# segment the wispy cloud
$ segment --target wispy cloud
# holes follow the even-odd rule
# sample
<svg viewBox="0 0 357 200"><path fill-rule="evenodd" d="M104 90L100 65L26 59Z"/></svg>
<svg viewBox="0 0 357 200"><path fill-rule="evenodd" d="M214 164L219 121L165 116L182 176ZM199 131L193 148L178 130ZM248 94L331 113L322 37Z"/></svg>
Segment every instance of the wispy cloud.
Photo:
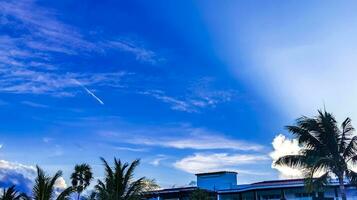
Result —
<svg viewBox="0 0 357 200"><path fill-rule="evenodd" d="M38 6L34 0L16 1L11 0L0 2L0 26L14 31L8 32L3 32L0 36L0 92L15 93L44 94L48 94L54 96L72 96L78 93L78 85L72 80L76 80L81 83L84 90L101 104L104 102L87 87L91 86L96 87L96 86L119 87L121 78L124 73L118 72L99 73L94 74L78 71L74 66L70 69L54 59L54 53L69 56L81 56L90 54L99 55L106 51L113 51L118 50L127 52L135 56L137 60L150 63L155 63L158 56L151 50L146 49L143 45L138 45L132 40L118 39L112 40L103 36L103 40L91 39L91 36L84 31L65 23L59 19L60 14L51 9ZM13 32L20 33L15 35Z"/></svg>
<svg viewBox="0 0 357 200"><path fill-rule="evenodd" d="M186 94L180 97L173 96L167 95L165 91L159 90L148 90L139 93L141 94L150 96L158 100L170 105L171 109L179 111L187 112L191 113L200 111L200 109L208 107L214 107L218 104L231 101L232 97L234 96L234 92L230 91L216 90L212 89L203 91L203 90L194 89L196 90L191 90Z"/></svg>
<svg viewBox="0 0 357 200"><path fill-rule="evenodd" d="M190 135L184 138L178 137L167 137L147 138L143 138L133 139L127 142L145 145L154 146L158 146L171 148L184 149L195 149L199 150L216 149L226 149L251 151L258 151L263 149L263 146L257 144L251 143L245 141L230 139L217 135Z"/></svg>
<svg viewBox="0 0 357 200"><path fill-rule="evenodd" d="M72 80L77 80L82 83L86 85L104 86L117 87L121 87L121 78L127 74L124 72L102 73L90 74L92 73L66 73L60 74L52 72L43 72L25 69L1 68L0 66L0 92L20 93L39 94L48 94L54 96L72 96L78 93L78 84Z"/></svg>
<svg viewBox="0 0 357 200"><path fill-rule="evenodd" d="M48 137L43 137L42 140L44 143L49 143L53 141L55 139Z"/></svg>
<svg viewBox="0 0 357 200"><path fill-rule="evenodd" d="M121 151L125 151L140 152L144 152L148 150L144 148L136 148L130 147L118 146L114 146L113 149Z"/></svg>
<svg viewBox="0 0 357 200"><path fill-rule="evenodd" d="M151 50L144 48L146 47L140 46L136 43L134 41L121 39L118 39L116 40L107 41L106 46L108 46L112 48L120 49L122 51L130 53L134 55L138 61L146 62L147 63L156 64L164 59L159 57L156 53Z"/></svg>
<svg viewBox="0 0 357 200"><path fill-rule="evenodd" d="M229 170L239 171L239 167L236 166L248 164L253 164L269 160L269 157L264 155L244 154L239 154L217 153L212 154L208 153L195 153L194 155L188 156L174 163L174 166L179 169L191 173L210 172L214 171Z"/></svg>
<svg viewBox="0 0 357 200"><path fill-rule="evenodd" d="M172 109L175 110L189 112L194 112L196 111L193 105L186 101L177 99L177 98L166 95L165 92L164 92L160 90L150 90L146 91L140 93L142 94L151 96L165 103L166 103L170 104Z"/></svg>
<svg viewBox="0 0 357 200"><path fill-rule="evenodd" d="M232 150L253 151L261 151L265 148L262 145L242 140L238 140L233 138L226 137L225 135L215 132L201 128L197 128L177 126L178 127L162 127L158 128L152 127L143 129L133 130L129 130L117 132L102 132L98 133L103 137L111 138L111 141L116 138L120 138L120 141L132 144L150 146L164 147L168 148L185 149L195 149L199 150L216 149L228 149ZM141 133L145 132L145 134Z"/></svg>
<svg viewBox="0 0 357 200"><path fill-rule="evenodd" d="M21 104L26 105L31 107L40 108L47 108L50 106L46 105L37 103L30 101L22 101Z"/></svg>
<svg viewBox="0 0 357 200"><path fill-rule="evenodd" d="M168 157L168 156L160 154L161 155L157 155L154 159L149 162L151 165L155 166L159 166L161 163L163 161L169 158Z"/></svg>

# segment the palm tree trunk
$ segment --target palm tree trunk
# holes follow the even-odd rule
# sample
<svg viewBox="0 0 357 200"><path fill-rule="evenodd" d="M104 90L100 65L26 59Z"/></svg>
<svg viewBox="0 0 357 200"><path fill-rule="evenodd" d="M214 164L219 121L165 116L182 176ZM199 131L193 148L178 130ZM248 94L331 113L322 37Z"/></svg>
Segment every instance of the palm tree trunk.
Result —
<svg viewBox="0 0 357 200"><path fill-rule="evenodd" d="M81 199L80 198L80 193L78 191L77 200Z"/></svg>
<svg viewBox="0 0 357 200"><path fill-rule="evenodd" d="M339 181L339 186L342 199L343 200L347 200L346 195L346 193L344 183L343 176L340 176L338 177Z"/></svg>

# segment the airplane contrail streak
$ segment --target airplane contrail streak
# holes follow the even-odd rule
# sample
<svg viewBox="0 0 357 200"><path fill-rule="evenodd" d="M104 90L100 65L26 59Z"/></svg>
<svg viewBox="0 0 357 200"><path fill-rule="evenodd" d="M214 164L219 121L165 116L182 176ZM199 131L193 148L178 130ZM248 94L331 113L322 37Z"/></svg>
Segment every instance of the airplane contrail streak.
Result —
<svg viewBox="0 0 357 200"><path fill-rule="evenodd" d="M75 83L79 85L81 87L90 95L102 105L104 105L104 102L97 96L86 87L83 85L77 80L73 79Z"/></svg>

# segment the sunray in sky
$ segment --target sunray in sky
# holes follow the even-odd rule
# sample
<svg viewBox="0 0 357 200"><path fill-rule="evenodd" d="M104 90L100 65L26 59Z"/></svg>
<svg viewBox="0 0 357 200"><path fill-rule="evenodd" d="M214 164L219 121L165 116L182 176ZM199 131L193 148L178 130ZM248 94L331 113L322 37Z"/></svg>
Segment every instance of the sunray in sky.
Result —
<svg viewBox="0 0 357 200"><path fill-rule="evenodd" d="M245 1L182 0L128 1L105 0L101 1L43 0L0 0L0 186L8 184L3 177L22 180L26 189L33 179L35 166L39 165L52 173L59 169L63 170L63 184L70 183L69 177L75 164L85 162L92 166L96 178L103 177L102 166L99 157L111 159L115 156L127 161L140 158L142 162L137 175L153 178L163 187L189 184L194 178L194 173L221 170L238 171L238 183L245 183L299 175L299 173L271 165L273 161L288 151L295 152L299 151L296 141L290 140L283 126L290 123L298 116L312 114L324 106L335 113L338 119L349 117L357 120L356 107L356 67L357 1L265 1L261 0Z"/></svg>

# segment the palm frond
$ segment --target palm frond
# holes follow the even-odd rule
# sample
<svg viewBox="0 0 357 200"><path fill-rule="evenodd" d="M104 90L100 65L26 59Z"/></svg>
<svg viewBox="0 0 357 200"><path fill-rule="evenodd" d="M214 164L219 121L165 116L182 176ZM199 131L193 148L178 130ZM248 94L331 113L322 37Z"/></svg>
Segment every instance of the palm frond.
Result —
<svg viewBox="0 0 357 200"><path fill-rule="evenodd" d="M313 175L309 175L309 177L305 178L304 183L305 181L305 187L307 191L308 192L310 193L314 191L323 191L325 187L328 183L328 181L330 178L328 171L321 176L317 178L314 178Z"/></svg>
<svg viewBox="0 0 357 200"><path fill-rule="evenodd" d="M143 190L143 181L146 179L143 177L139 179L138 180L133 182L134 183L131 183L125 195L124 199L131 199L136 198L140 195L142 194Z"/></svg>
<svg viewBox="0 0 357 200"><path fill-rule="evenodd" d="M20 200L22 196L22 194L20 194L16 189L16 187L17 186L13 185L9 187L8 189L4 188L1 197L0 195L0 200Z"/></svg>
<svg viewBox="0 0 357 200"><path fill-rule="evenodd" d="M296 136L300 145L305 146L308 148L313 149L317 149L321 147L322 146L319 140L306 129L298 126L286 126L286 129L291 133Z"/></svg>
<svg viewBox="0 0 357 200"><path fill-rule="evenodd" d="M341 125L341 130L342 128L341 135L339 142L339 145L340 153L344 153L348 145L349 144L347 144L351 137L354 130L354 129L351 123L351 119L350 118L346 118Z"/></svg>
<svg viewBox="0 0 357 200"><path fill-rule="evenodd" d="M346 159L350 159L352 157L357 155L357 136L355 136L349 141L348 145L346 140L345 144L346 142L347 146L344 150L343 153L343 157Z"/></svg>
<svg viewBox="0 0 357 200"><path fill-rule="evenodd" d="M70 195L76 190L72 187L69 187L67 188L60 193L56 199L57 200L68 200L70 199Z"/></svg>
<svg viewBox="0 0 357 200"><path fill-rule="evenodd" d="M134 175L134 171L139 164L140 164L140 160L138 159L136 160L134 160L130 165L125 174L123 182L124 185L128 185L129 181L130 182Z"/></svg>
<svg viewBox="0 0 357 200"><path fill-rule="evenodd" d="M143 178L137 180L133 180L133 175L136 168L139 164L139 160L134 160L131 164L127 163L124 163L119 159L114 158L114 167L110 167L109 164L102 159L105 167L106 172L105 176L104 181L99 180L97 185L95 187L97 193L96 197L100 200L139 200L140 196L143 186Z"/></svg>
<svg viewBox="0 0 357 200"><path fill-rule="evenodd" d="M292 167L293 168L307 168L306 157L302 155L288 155L286 156L281 157L277 160L276 160L274 164L276 165Z"/></svg>

